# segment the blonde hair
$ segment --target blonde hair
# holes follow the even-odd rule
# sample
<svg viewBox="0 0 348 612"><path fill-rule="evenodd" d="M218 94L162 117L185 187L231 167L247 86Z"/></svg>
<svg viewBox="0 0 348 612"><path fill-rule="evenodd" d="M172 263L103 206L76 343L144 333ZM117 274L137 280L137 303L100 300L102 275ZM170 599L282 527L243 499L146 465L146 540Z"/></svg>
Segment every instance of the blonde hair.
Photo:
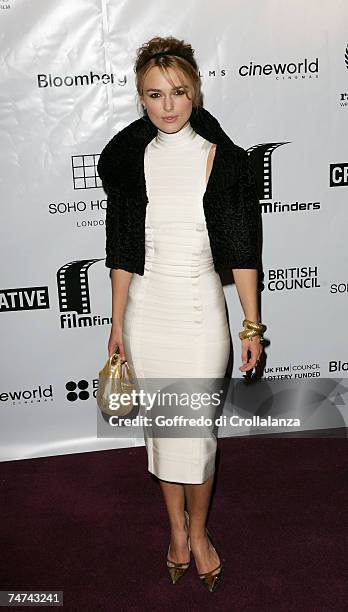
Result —
<svg viewBox="0 0 348 612"><path fill-rule="evenodd" d="M194 51L191 45L172 36L164 37L156 36L137 49L134 67L134 71L136 75L136 87L138 96L143 96L143 86L145 78L149 70L154 66L158 66L163 73L174 88L178 87L169 76L168 68L176 69L186 75L191 83L193 90L192 105L195 107L202 105L201 83L198 66L194 57ZM158 57L150 57L155 53L160 53L164 51L171 54ZM186 91L187 98L191 99L188 94L187 87L183 86Z"/></svg>

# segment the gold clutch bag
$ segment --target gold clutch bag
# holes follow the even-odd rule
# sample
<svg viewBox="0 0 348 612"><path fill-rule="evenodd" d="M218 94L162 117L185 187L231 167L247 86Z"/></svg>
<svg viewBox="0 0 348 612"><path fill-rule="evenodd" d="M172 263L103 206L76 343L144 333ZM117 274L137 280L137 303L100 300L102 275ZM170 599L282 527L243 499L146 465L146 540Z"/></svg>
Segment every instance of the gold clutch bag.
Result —
<svg viewBox="0 0 348 612"><path fill-rule="evenodd" d="M124 416L130 413L134 406L135 393L137 392L136 385L127 361L122 363L119 352L119 347L116 352L107 360L103 368L99 373L99 379L97 392L96 396L97 404L103 415L110 416ZM114 410L110 407L110 403L115 406ZM111 397L112 394L117 394L117 396Z"/></svg>

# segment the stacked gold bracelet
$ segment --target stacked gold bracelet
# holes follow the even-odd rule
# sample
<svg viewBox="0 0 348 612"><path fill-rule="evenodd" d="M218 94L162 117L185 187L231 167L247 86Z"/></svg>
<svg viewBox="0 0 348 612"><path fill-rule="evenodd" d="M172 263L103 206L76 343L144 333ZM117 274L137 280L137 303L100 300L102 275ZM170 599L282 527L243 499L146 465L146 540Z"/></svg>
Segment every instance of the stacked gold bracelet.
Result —
<svg viewBox="0 0 348 612"><path fill-rule="evenodd" d="M239 333L239 337L242 341L242 339L251 339L255 336L260 336L260 343L263 343L263 332L267 329L266 325L257 322L253 322L247 319L244 319L243 322L244 329Z"/></svg>

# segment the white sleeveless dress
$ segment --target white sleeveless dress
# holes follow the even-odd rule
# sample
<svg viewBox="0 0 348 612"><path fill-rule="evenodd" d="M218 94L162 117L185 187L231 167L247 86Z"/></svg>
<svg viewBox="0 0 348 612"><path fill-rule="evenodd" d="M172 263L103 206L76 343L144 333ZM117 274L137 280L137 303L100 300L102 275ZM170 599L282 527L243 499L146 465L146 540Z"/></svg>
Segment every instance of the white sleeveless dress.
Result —
<svg viewBox="0 0 348 612"><path fill-rule="evenodd" d="M225 299L220 277L214 268L204 213L202 200L206 187L206 172L208 155L212 144L194 131L190 123L174 134L160 131L145 149L144 166L148 200L145 224L145 262L144 275L132 274L123 324L123 338L126 357L129 365L138 378L222 378L225 373L230 351L230 337L225 308ZM213 474L215 469L216 438L213 432L203 437L183 438L152 437L143 428L148 458L148 470L162 480L183 483L202 484Z"/></svg>

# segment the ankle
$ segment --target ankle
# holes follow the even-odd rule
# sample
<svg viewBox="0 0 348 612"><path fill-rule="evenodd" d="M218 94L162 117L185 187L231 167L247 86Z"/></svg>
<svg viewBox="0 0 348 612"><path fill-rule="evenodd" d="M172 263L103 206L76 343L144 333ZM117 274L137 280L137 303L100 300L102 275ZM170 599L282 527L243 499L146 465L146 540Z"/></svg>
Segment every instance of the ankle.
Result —
<svg viewBox="0 0 348 612"><path fill-rule="evenodd" d="M189 533L190 540L193 545L197 544L201 544L208 541L206 531L204 526L203 529L197 529L193 531L191 529Z"/></svg>

